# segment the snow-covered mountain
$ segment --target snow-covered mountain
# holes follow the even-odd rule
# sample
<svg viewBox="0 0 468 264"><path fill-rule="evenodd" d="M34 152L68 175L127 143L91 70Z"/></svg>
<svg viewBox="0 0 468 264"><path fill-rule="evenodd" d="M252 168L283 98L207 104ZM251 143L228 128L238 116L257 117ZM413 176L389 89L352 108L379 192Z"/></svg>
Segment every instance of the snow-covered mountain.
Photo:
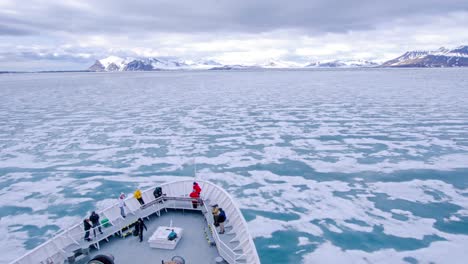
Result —
<svg viewBox="0 0 468 264"><path fill-rule="evenodd" d="M348 68L367 67L375 67L379 65L378 63L370 61L364 60L333 60L331 61L319 61L310 63L306 65L306 67L311 68Z"/></svg>
<svg viewBox="0 0 468 264"><path fill-rule="evenodd" d="M183 61L174 59L160 58L146 58L142 59L126 58L122 58L115 56L110 56L104 59L98 60L87 70L92 71L146 71L169 70L192 69L209 69L214 67L223 66L217 62L212 60L194 61Z"/></svg>
<svg viewBox="0 0 468 264"><path fill-rule="evenodd" d="M262 69L262 67L253 65L247 65L235 64L233 65L223 65L215 67L210 68L210 70L240 70L257 69Z"/></svg>
<svg viewBox="0 0 468 264"><path fill-rule="evenodd" d="M185 61L189 68L194 69L211 69L211 68L223 66L223 64L213 60L199 60L197 61Z"/></svg>
<svg viewBox="0 0 468 264"><path fill-rule="evenodd" d="M132 58L128 58L124 59L116 56L109 56L109 57L99 60L98 60L88 69L91 71L122 71L127 64L133 60Z"/></svg>
<svg viewBox="0 0 468 264"><path fill-rule="evenodd" d="M305 64L288 61L276 60L269 60L262 64L244 65L246 64L231 64L225 65L213 60L199 60L195 61L178 59L171 57L149 58L124 58L113 56L98 60L87 70L92 71L146 71L169 70L225 70L248 69L281 69L320 68L354 68L363 67L363 68L374 67L468 67L468 46L461 46L454 49L441 48L434 51L412 51L404 53L402 56L386 62L381 65L375 62L366 60L335 60L317 61Z"/></svg>
<svg viewBox="0 0 468 264"><path fill-rule="evenodd" d="M245 64L231 64L225 65L213 60L198 60L198 61L170 59L164 58L145 58L141 59L127 58L122 58L115 56L111 56L104 59L98 60L87 70L92 71L146 71L169 70L192 70L201 69L224 70L247 69L258 69L262 68L271 69L287 69L285 68L295 69L309 67L372 67L377 65L376 63L362 60L350 60L348 61L340 60L321 62L317 62L306 64L302 64L290 61L274 60L270 60L262 64L247 65Z"/></svg>
<svg viewBox="0 0 468 264"><path fill-rule="evenodd" d="M286 68L303 68L304 66L305 65L294 62L288 61L274 60L270 60L265 63L259 65L255 65L258 67L265 68L279 68L277 69Z"/></svg>
<svg viewBox="0 0 468 264"><path fill-rule="evenodd" d="M173 70L186 68L189 66L184 62L183 62L175 60L156 58L145 58L147 59L134 60L130 61L127 65L125 65L123 70L126 71L131 71L152 70Z"/></svg>
<svg viewBox="0 0 468 264"><path fill-rule="evenodd" d="M437 50L433 51L410 51L405 53L399 57L388 61L382 64L381 66L386 67L468 67L468 46L461 46L451 50L443 47Z"/></svg>

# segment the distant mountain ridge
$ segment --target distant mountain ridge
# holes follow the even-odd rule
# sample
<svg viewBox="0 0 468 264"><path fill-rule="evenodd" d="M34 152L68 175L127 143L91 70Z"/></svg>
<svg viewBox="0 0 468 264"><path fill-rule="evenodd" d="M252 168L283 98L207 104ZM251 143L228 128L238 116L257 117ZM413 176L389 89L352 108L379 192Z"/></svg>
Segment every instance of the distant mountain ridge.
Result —
<svg viewBox="0 0 468 264"><path fill-rule="evenodd" d="M454 49L450 50L443 47L437 50L433 51L410 51L405 53L399 57L385 62L380 66L385 67L468 67L468 46L461 46Z"/></svg>
<svg viewBox="0 0 468 264"><path fill-rule="evenodd" d="M243 65L245 64L222 64L213 60L203 60L195 62L171 59L151 58L138 59L126 58L126 59L114 56L111 56L97 61L87 70L98 72L129 71L147 71L170 70L189 70L200 69L223 70L250 69L283 69L288 68L292 69L311 68L364 67L375 67L379 65L378 63L362 60L339 60L315 62L301 64L294 62L275 60L271 60L263 64Z"/></svg>
<svg viewBox="0 0 468 264"><path fill-rule="evenodd" d="M130 71L148 71L171 70L229 70L252 69L289 69L320 68L353 68L376 67L468 67L468 46L461 46L454 49L441 48L434 51L409 51L398 57L380 64L373 61L363 60L338 60L316 61L302 64L289 61L271 60L263 64L243 65L245 64L222 64L213 60L188 61L170 57L150 58L123 58L115 56L111 56L96 61L88 70L97 72Z"/></svg>
<svg viewBox="0 0 468 264"><path fill-rule="evenodd" d="M110 72L115 71L148 71L167 70L190 69L208 69L214 67L221 66L221 64L211 60L193 62L179 61L174 59L160 58L148 58L140 59L126 58L122 58L115 56L110 56L104 59L98 60L87 70L92 71L106 71Z"/></svg>
<svg viewBox="0 0 468 264"><path fill-rule="evenodd" d="M375 62L366 60L334 60L330 61L319 61L311 63L305 66L310 68L312 67L333 68L338 68L336 67L342 68L363 67L374 67L379 66L379 64Z"/></svg>

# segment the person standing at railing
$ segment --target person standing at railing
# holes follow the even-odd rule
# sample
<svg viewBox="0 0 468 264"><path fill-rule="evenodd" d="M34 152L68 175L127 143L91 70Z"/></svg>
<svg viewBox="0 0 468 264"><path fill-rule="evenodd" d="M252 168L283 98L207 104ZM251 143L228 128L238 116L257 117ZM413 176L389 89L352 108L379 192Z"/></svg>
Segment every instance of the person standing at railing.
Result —
<svg viewBox="0 0 468 264"><path fill-rule="evenodd" d="M218 219L219 213L219 209L218 204L214 204L216 205L212 205L212 211L214 223L215 227L218 227L219 226Z"/></svg>
<svg viewBox="0 0 468 264"><path fill-rule="evenodd" d="M193 191L195 191L200 196L202 190L201 189L201 188L197 182L193 182Z"/></svg>
<svg viewBox="0 0 468 264"><path fill-rule="evenodd" d="M89 237L90 233L89 229L90 230L92 226L91 223L90 219L84 219L83 223L85 232L85 237L83 238L87 241L91 241L91 239Z"/></svg>
<svg viewBox="0 0 468 264"><path fill-rule="evenodd" d="M121 193L119 197L119 206L121 215L124 219L126 217L124 208L126 205L124 200L125 198L125 194L123 193Z"/></svg>
<svg viewBox="0 0 468 264"><path fill-rule="evenodd" d="M221 208L219 208L218 222L219 224L220 229L219 234L223 234L225 233L224 222L225 222L227 218L225 213L223 209Z"/></svg>
<svg viewBox="0 0 468 264"><path fill-rule="evenodd" d="M143 205L145 204L143 199L142 198L142 194L140 189L136 189L135 193L134 191L134 196L138 201L141 204L139 205Z"/></svg>
<svg viewBox="0 0 468 264"><path fill-rule="evenodd" d="M102 232L99 220L99 215L93 211L92 212L89 219L91 220L93 227L94 236L96 236L96 227L99 231L101 235L102 234L104 233Z"/></svg>
<svg viewBox="0 0 468 264"><path fill-rule="evenodd" d="M194 190L189 194L190 198L194 198L192 200L192 205L195 210L198 206L198 201L200 197L199 193Z"/></svg>

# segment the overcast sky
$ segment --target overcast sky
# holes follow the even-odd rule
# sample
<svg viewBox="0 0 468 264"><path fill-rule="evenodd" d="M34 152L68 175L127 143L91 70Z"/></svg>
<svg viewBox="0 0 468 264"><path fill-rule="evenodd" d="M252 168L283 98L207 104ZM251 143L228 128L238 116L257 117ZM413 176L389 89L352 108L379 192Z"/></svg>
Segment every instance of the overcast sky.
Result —
<svg viewBox="0 0 468 264"><path fill-rule="evenodd" d="M468 44L468 0L245 0L51 0L0 0L0 70L46 70L85 69L97 59L112 55L127 57L172 56L187 59L212 59L225 63L262 63L272 60L284 60L301 62L334 59L353 59L384 60L393 58L408 50L421 49L436 49L442 46L450 48Z"/></svg>

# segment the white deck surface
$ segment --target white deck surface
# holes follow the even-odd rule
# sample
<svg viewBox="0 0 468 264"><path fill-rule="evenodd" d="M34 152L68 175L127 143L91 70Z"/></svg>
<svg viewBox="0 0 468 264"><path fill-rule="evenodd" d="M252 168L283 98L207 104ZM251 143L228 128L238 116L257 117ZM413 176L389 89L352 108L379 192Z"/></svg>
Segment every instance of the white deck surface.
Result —
<svg viewBox="0 0 468 264"><path fill-rule="evenodd" d="M184 258L187 264L194 263L204 263L208 264L215 263L215 258L219 255L215 246L210 246L206 240L204 230L206 227L205 219L200 211L180 210L170 210L166 213L163 209L160 218L156 215L151 216L149 221L145 219L145 223L149 230L144 230L143 242L139 242L139 238L131 235L125 238L115 237L111 237L108 242L103 241L100 245L100 250L96 250L92 247L91 256L95 256L101 254L110 254L114 256L116 264L139 263L151 263L160 264L162 260L168 261L174 256L178 255ZM178 242L177 247L173 250L151 248L147 240L155 231L160 226L169 226L172 219L173 225L184 229L183 238Z"/></svg>

